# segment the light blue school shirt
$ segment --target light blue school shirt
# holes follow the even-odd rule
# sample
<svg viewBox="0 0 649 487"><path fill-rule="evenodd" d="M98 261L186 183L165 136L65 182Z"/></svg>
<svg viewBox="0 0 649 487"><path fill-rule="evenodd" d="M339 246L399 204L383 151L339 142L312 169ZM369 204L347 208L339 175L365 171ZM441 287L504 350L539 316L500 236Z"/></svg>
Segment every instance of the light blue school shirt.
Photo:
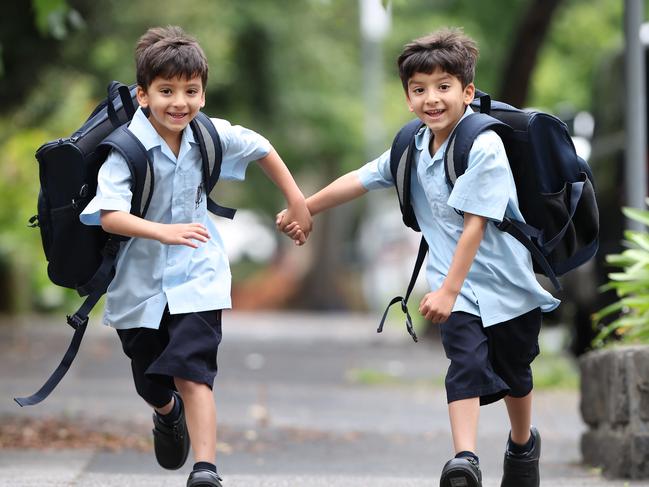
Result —
<svg viewBox="0 0 649 487"><path fill-rule="evenodd" d="M168 245L152 239L132 238L121 244L116 263L116 275L108 287L104 317L104 323L118 329L143 327L158 329L166 305L172 314L231 308L231 274L223 243L216 227L208 216L206 198L202 191L202 173L200 149L189 126L183 130L178 158L171 150L146 117L142 110L138 108L128 129L140 140L153 160L154 174L154 190L145 219L167 224L180 223L201 223L206 226L211 238L205 243L199 242L197 250L183 245ZM130 211L132 194L130 187L131 175L124 159L113 151L99 170L97 193L81 214L80 220L86 225L100 225L100 210ZM211 119L220 136L223 155L220 178L227 180L243 180L248 164L267 155L271 149L270 142L260 135L240 126L232 126L227 120Z"/></svg>
<svg viewBox="0 0 649 487"><path fill-rule="evenodd" d="M418 223L429 246L426 270L426 277L431 290L440 288L448 272L464 223L463 218L455 210L476 214L498 222L505 216L524 221L519 209L515 184L502 141L494 131L486 131L477 137L470 152L467 171L456 180L452 193L447 185L443 160L446 140L431 158L429 151L431 130L424 126L415 137L416 153L415 157L416 169L411 175L411 201ZM521 243L489 222L486 227L483 239L452 311L462 311L480 316L485 327L509 320L538 307L544 312L554 310L560 303L538 283L534 275L530 253ZM390 150L362 167L356 172L363 186L369 190L394 186L390 170ZM468 107L463 117L471 116L472 110Z"/></svg>

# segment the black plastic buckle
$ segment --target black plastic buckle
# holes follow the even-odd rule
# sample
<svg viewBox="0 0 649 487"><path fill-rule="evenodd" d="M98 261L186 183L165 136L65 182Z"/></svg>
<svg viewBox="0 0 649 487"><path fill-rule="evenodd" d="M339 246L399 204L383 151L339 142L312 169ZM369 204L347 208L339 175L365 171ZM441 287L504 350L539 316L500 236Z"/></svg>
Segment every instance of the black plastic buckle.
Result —
<svg viewBox="0 0 649 487"><path fill-rule="evenodd" d="M76 313L75 314L66 316L67 320L67 322L72 328L76 330L80 327L82 326L86 326L88 322L88 317L83 318Z"/></svg>
<svg viewBox="0 0 649 487"><path fill-rule="evenodd" d="M418 338L414 330L411 317L410 316L405 299L404 297L400 302L403 313L406 315L406 325L407 331L412 338L414 342L418 342Z"/></svg>
<svg viewBox="0 0 649 487"><path fill-rule="evenodd" d="M109 238L106 243L102 250L102 254L113 257L117 255L120 247L120 241L113 238Z"/></svg>
<svg viewBox="0 0 649 487"><path fill-rule="evenodd" d="M28 227L33 228L39 227L40 226L39 222L38 215L34 215L27 221L29 222Z"/></svg>
<svg viewBox="0 0 649 487"><path fill-rule="evenodd" d="M503 219L502 221L496 224L496 226L499 230L503 231L507 231L508 228L512 225L509 219Z"/></svg>

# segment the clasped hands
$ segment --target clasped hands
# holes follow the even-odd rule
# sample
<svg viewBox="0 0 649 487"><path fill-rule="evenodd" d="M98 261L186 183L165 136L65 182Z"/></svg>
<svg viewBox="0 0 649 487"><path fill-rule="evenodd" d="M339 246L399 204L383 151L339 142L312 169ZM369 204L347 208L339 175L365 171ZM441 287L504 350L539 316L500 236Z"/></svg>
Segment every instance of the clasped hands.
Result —
<svg viewBox="0 0 649 487"><path fill-rule="evenodd" d="M304 244L308 238L312 228L312 218L306 205L297 205L293 206L289 205L288 208L281 211L276 215L276 227L294 241L296 245L300 246Z"/></svg>

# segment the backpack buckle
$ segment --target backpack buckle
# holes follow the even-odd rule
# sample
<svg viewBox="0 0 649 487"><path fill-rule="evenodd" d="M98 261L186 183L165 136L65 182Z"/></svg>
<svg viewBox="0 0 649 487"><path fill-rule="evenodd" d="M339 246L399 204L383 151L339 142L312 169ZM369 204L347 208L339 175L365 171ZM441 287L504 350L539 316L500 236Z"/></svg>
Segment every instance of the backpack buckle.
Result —
<svg viewBox="0 0 649 487"><path fill-rule="evenodd" d="M497 223L496 226L499 230L504 231L506 232L508 228L512 225L510 220L508 218L504 218L501 222Z"/></svg>
<svg viewBox="0 0 649 487"><path fill-rule="evenodd" d="M87 325L88 321L88 317L86 315L85 319L76 313L75 314L66 316L67 320L67 322L72 328L76 330L82 326L83 326Z"/></svg>
<svg viewBox="0 0 649 487"><path fill-rule="evenodd" d="M109 238L106 243L102 251L102 255L112 257L116 256L119 250L120 246L120 241L113 238Z"/></svg>
<svg viewBox="0 0 649 487"><path fill-rule="evenodd" d="M407 331L413 340L414 342L418 342L418 338L414 330L412 320L407 307L406 298L402 298L400 304L401 304L401 308L403 312L406 316L406 327Z"/></svg>

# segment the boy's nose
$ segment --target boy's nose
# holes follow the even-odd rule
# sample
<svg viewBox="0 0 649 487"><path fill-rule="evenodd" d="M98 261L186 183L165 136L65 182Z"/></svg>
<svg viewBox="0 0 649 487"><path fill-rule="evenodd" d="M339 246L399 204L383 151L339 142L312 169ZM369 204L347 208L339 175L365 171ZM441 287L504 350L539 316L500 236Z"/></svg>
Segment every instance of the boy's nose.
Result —
<svg viewBox="0 0 649 487"><path fill-rule="evenodd" d="M173 105L176 106L185 106L186 104L186 100L184 96L182 95L178 95L174 97L173 101Z"/></svg>
<svg viewBox="0 0 649 487"><path fill-rule="evenodd" d="M435 92L431 90L428 94L426 101L427 104L432 105L436 104L439 100L439 96Z"/></svg>

